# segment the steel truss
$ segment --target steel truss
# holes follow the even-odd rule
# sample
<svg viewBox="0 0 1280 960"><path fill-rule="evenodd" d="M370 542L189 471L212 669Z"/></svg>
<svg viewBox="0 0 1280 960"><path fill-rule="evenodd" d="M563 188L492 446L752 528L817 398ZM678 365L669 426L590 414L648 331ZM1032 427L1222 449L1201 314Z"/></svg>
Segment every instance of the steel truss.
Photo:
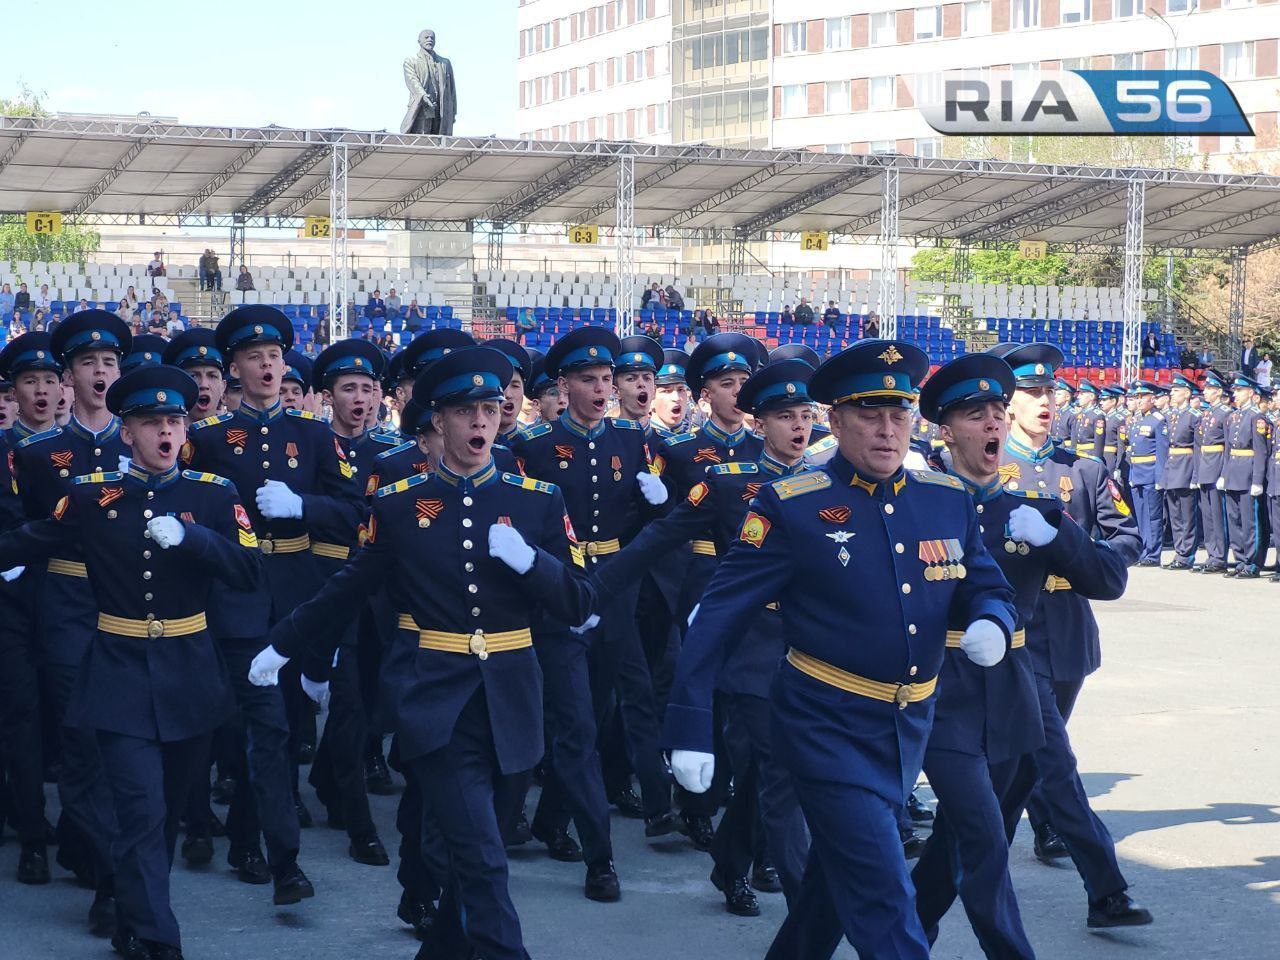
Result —
<svg viewBox="0 0 1280 960"><path fill-rule="evenodd" d="M330 211L329 319L332 343L348 337L348 318L346 308L350 275L348 251L348 176L350 161L347 144L335 143L330 150Z"/></svg>
<svg viewBox="0 0 1280 960"><path fill-rule="evenodd" d="M898 301L898 275L899 205L899 172L895 167L884 170L880 226L881 268L877 305L877 310L880 316L880 336L885 339L895 339L897 335Z"/></svg>
<svg viewBox="0 0 1280 960"><path fill-rule="evenodd" d="M1145 185L1141 182L1131 182L1127 189L1124 270L1122 293L1123 301L1123 334L1121 360L1121 382L1126 385L1140 376L1140 351L1144 257L1143 248Z"/></svg>
<svg viewBox="0 0 1280 960"><path fill-rule="evenodd" d="M635 297L635 227L634 222L635 180L634 157L624 156L618 159L617 169L615 242L616 246L616 331L620 337L632 335L635 331L633 312Z"/></svg>

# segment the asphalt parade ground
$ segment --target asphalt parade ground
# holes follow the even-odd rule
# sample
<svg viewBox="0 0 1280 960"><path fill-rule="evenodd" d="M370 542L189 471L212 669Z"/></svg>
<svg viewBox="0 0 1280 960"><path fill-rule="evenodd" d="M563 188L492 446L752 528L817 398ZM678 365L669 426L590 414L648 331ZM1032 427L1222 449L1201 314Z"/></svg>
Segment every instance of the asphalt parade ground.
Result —
<svg viewBox="0 0 1280 960"><path fill-rule="evenodd" d="M1088 681L1069 728L1091 800L1115 838L1132 895L1156 914L1154 926L1093 934L1085 928L1085 893L1073 866L1043 866L1032 857L1029 828L1022 828L1012 854L1013 876L1027 930L1039 957L1049 960L1276 957L1280 914L1280 697L1280 584L1135 568L1126 599L1097 606L1103 633L1104 667ZM614 845L624 896L619 904L596 904L581 897L582 865L553 863L536 842L512 851L513 894L532 957L583 960L721 960L762 957L785 911L781 895L760 894L762 917L732 918L707 880L711 861L682 838L645 842L640 822L614 817ZM271 888L241 885L225 866L226 840L217 840L214 865L197 872L178 864L173 873L173 896L188 959L203 960L280 957L333 958L412 958L418 943L394 915L400 892L395 879L395 797L371 797L382 837L393 857L392 868L361 867L347 858L347 836L322 824L304 832L301 863L317 887L317 897L291 909L271 906ZM0 959L18 960L112 957L108 943L88 936L84 917L92 895L77 888L58 867L51 887L26 887L14 881L18 848L11 831L0 851ZM958 904L946 919L933 956L956 960L982 957ZM313 814L321 810L306 787ZM847 944L837 956L853 957Z"/></svg>

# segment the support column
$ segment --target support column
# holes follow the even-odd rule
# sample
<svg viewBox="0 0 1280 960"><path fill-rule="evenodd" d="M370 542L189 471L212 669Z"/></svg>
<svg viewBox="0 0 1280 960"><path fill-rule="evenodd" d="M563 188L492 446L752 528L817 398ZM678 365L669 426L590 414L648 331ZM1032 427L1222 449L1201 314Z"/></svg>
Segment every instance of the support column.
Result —
<svg viewBox="0 0 1280 960"><path fill-rule="evenodd" d="M1141 372L1140 347L1142 319L1143 269L1144 265L1143 246L1145 200L1145 183L1135 180L1128 184L1127 197L1124 272L1122 293L1123 301L1123 331L1121 369L1122 384L1126 385L1139 377Z"/></svg>
<svg viewBox="0 0 1280 960"><path fill-rule="evenodd" d="M486 266L490 271L503 269L505 224L493 221L490 225L486 250Z"/></svg>
<svg viewBox="0 0 1280 960"><path fill-rule="evenodd" d="M884 171L880 228L881 270L877 303L877 311L880 316L880 336L885 339L894 339L897 335L898 287L899 193L899 170L895 167L887 167Z"/></svg>
<svg viewBox="0 0 1280 960"><path fill-rule="evenodd" d="M636 329L633 314L635 287L635 262L634 257L635 235L634 210L635 189L634 156L628 152L619 157L617 176L615 241L616 245L616 331L619 337L632 335Z"/></svg>
<svg viewBox="0 0 1280 960"><path fill-rule="evenodd" d="M346 339L349 333L346 306L348 296L350 274L347 242L348 226L348 149L346 143L334 143L331 156L330 205L329 310L329 327L331 342Z"/></svg>
<svg viewBox="0 0 1280 960"><path fill-rule="evenodd" d="M1247 277L1247 247L1235 252L1231 259L1230 295L1228 319L1228 332L1231 345L1232 357L1237 358L1241 355L1243 337L1244 301Z"/></svg>

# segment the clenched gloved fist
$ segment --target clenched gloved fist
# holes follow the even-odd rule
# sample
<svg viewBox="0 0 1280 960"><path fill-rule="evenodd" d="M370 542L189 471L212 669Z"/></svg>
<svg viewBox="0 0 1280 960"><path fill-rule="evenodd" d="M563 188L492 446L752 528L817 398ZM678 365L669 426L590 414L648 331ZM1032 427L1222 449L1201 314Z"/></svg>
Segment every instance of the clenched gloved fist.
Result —
<svg viewBox="0 0 1280 960"><path fill-rule="evenodd" d="M256 686L270 686L277 685L279 671L289 662L289 658L280 654L274 647L269 645L256 656L251 663L248 677L251 683Z"/></svg>
<svg viewBox="0 0 1280 960"><path fill-rule="evenodd" d="M1008 523L1011 539L1025 542L1035 547L1042 547L1052 542L1058 532L1043 516L1040 512L1025 504L1019 506L1010 513Z"/></svg>
<svg viewBox="0 0 1280 960"><path fill-rule="evenodd" d="M660 479L654 474L645 472L637 475L637 482L646 501L653 506L659 506L665 503L668 497L667 489Z"/></svg>
<svg viewBox="0 0 1280 960"><path fill-rule="evenodd" d="M168 549L182 543L185 537L185 528L182 522L172 517L164 516L154 518L148 521L147 528L151 539L163 549Z"/></svg>
<svg viewBox="0 0 1280 960"><path fill-rule="evenodd" d="M131 466L131 457L122 454L118 456L118 471L122 473L127 473Z"/></svg>
<svg viewBox="0 0 1280 960"><path fill-rule="evenodd" d="M5 582L12 582L20 577L25 570L25 564L0 572L0 578Z"/></svg>
<svg viewBox="0 0 1280 960"><path fill-rule="evenodd" d="M1219 477L1216 482L1215 487L1220 491L1225 489L1225 477Z"/></svg>
<svg viewBox="0 0 1280 960"><path fill-rule="evenodd" d="M301 677L301 684L305 694L318 706L321 712L325 711L328 707L330 698L330 682L315 682L304 674Z"/></svg>
<svg viewBox="0 0 1280 960"><path fill-rule="evenodd" d="M600 623L600 617L596 614L592 614L584 623L576 627L571 627L570 632L576 635L581 635L595 628Z"/></svg>
<svg viewBox="0 0 1280 960"><path fill-rule="evenodd" d="M256 503L263 516L268 519L301 519L303 515L303 502L301 497L291 491L287 484L274 480L267 480L256 492Z"/></svg>
<svg viewBox="0 0 1280 960"><path fill-rule="evenodd" d="M527 544L519 532L507 524L495 523L489 528L489 552L491 556L500 560L517 573L523 575L532 568L536 555L534 549Z"/></svg>
<svg viewBox="0 0 1280 960"><path fill-rule="evenodd" d="M1263 491L1263 485L1253 484L1250 488L1250 495L1253 497L1258 497L1262 495Z"/></svg>
<svg viewBox="0 0 1280 960"><path fill-rule="evenodd" d="M1005 655L1005 637L1001 629L991 620L980 619L971 623L961 638L961 649L971 661L983 667L990 667L999 663Z"/></svg>
<svg viewBox="0 0 1280 960"><path fill-rule="evenodd" d="M674 777L679 784L691 793L705 793L713 782L715 759L713 754L698 751L680 750L672 750L671 755L671 766Z"/></svg>

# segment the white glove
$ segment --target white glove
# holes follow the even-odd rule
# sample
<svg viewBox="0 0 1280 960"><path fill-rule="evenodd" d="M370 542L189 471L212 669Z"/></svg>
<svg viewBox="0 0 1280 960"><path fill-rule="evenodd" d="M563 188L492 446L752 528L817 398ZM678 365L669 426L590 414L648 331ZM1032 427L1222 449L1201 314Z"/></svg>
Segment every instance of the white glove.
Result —
<svg viewBox="0 0 1280 960"><path fill-rule="evenodd" d="M700 603L697 603L690 613L686 625L691 627L700 608Z"/></svg>
<svg viewBox="0 0 1280 960"><path fill-rule="evenodd" d="M595 628L600 622L600 617L596 614L592 614L584 623L579 626L570 628L571 632L576 635L581 635Z"/></svg>
<svg viewBox="0 0 1280 960"><path fill-rule="evenodd" d="M1164 488L1163 484L1158 483L1154 485L1157 492L1163 492Z"/></svg>
<svg viewBox="0 0 1280 960"><path fill-rule="evenodd" d="M1262 485L1254 484L1250 488L1250 495L1253 497L1258 497L1262 495L1263 491Z"/></svg>
<svg viewBox="0 0 1280 960"><path fill-rule="evenodd" d="M25 570L25 565L20 565L0 573L0 577L6 582L12 582L20 577Z"/></svg>
<svg viewBox="0 0 1280 960"><path fill-rule="evenodd" d="M1012 539L1025 542L1035 547L1042 547L1052 542L1058 532L1040 513L1029 505L1023 504L1013 510L1009 516L1008 526Z"/></svg>
<svg viewBox="0 0 1280 960"><path fill-rule="evenodd" d="M500 560L517 573L523 575L532 568L536 555L534 549L527 544L519 532L507 524L493 523L489 530L489 552L491 556Z"/></svg>
<svg viewBox="0 0 1280 960"><path fill-rule="evenodd" d="M263 516L268 519L301 519L303 515L303 502L301 497L291 491L287 484L274 480L266 480L263 486L256 491L256 503Z"/></svg>
<svg viewBox="0 0 1280 960"><path fill-rule="evenodd" d="M715 759L713 754L698 751L680 750L672 750L671 755L671 768L676 781L684 788L692 793L705 793L712 784L715 766Z"/></svg>
<svg viewBox="0 0 1280 960"><path fill-rule="evenodd" d="M175 518L166 516L161 516L148 520L147 527L151 539L163 549L168 549L182 543L185 537L185 528L183 523Z"/></svg>
<svg viewBox="0 0 1280 960"><path fill-rule="evenodd" d="M1224 490L1225 486L1225 478L1220 476L1217 480L1215 485L1217 490Z"/></svg>
<svg viewBox="0 0 1280 960"><path fill-rule="evenodd" d="M281 655L274 647L269 645L256 656L251 663L249 671L249 681L256 686L273 686L278 684L278 676L280 669L289 662L289 658Z"/></svg>
<svg viewBox="0 0 1280 960"><path fill-rule="evenodd" d="M646 501L653 506L659 506L665 503L668 497L667 489L660 479L654 474L645 472L637 475L637 482Z"/></svg>
<svg viewBox="0 0 1280 960"><path fill-rule="evenodd" d="M317 704L321 712L327 710L330 698L330 682L315 682L304 674L301 677L301 685L307 697Z"/></svg>
<svg viewBox="0 0 1280 960"><path fill-rule="evenodd" d="M1003 659L1005 652L1005 637L1000 628L990 620L980 619L971 623L961 638L961 648L969 659L980 666L989 667L996 665Z"/></svg>
<svg viewBox="0 0 1280 960"><path fill-rule="evenodd" d="M131 458L123 454L118 456L118 471L122 473L127 473L131 466Z"/></svg>

